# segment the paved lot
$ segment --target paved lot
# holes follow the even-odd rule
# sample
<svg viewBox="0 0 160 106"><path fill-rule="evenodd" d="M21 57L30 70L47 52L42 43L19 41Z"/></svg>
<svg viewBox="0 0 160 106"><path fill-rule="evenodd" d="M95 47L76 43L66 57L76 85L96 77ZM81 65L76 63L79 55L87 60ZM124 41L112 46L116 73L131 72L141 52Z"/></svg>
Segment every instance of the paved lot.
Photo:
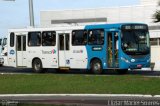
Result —
<svg viewBox="0 0 160 106"><path fill-rule="evenodd" d="M138 96L122 96L116 95L112 96L98 95L87 95L89 96L83 95L79 96L75 95L38 95L27 95L25 96L22 95L18 96L8 96L2 97L0 96L1 101L2 99L1 103L5 104L9 104L28 103L48 104L56 104L60 105L65 104L73 106L160 106L160 98L158 97L152 97L148 96L144 97ZM10 105L5 105L8 106Z"/></svg>

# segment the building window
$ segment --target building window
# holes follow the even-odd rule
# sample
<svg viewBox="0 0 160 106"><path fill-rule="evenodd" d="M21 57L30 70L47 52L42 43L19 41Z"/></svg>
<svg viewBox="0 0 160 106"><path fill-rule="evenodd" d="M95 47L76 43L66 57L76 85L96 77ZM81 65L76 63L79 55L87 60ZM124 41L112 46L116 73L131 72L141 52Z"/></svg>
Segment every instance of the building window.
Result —
<svg viewBox="0 0 160 106"><path fill-rule="evenodd" d="M74 30L76 31L72 31L72 44L73 46L80 45L86 45L87 43L87 31L85 30Z"/></svg>
<svg viewBox="0 0 160 106"><path fill-rule="evenodd" d="M160 38L150 38L150 42L151 46L158 46L160 44L159 41Z"/></svg>
<svg viewBox="0 0 160 106"><path fill-rule="evenodd" d="M100 29L95 29L97 30L89 30L89 44L92 45L103 45L104 43L104 30Z"/></svg>
<svg viewBox="0 0 160 106"><path fill-rule="evenodd" d="M28 35L28 46L40 46L41 44L41 32L29 32Z"/></svg>
<svg viewBox="0 0 160 106"><path fill-rule="evenodd" d="M42 33L42 46L55 46L56 44L56 32L54 31L46 31Z"/></svg>
<svg viewBox="0 0 160 106"><path fill-rule="evenodd" d="M14 47L14 42L15 34L14 33L10 33L10 47Z"/></svg>

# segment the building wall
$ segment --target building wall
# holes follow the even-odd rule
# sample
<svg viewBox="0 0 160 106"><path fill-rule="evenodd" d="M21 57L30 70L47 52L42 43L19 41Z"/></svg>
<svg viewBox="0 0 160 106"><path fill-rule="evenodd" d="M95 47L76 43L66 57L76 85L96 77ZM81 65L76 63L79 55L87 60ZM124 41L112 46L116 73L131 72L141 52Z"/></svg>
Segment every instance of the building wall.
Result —
<svg viewBox="0 0 160 106"><path fill-rule="evenodd" d="M54 26L57 24L51 24L51 20L61 20L80 19L97 18L107 18L107 21L103 23L111 23L128 22L141 22L146 23L150 25L155 25L157 24L153 23L153 15L158 7L155 5L140 5L138 6L134 6L116 7L105 8L91 9L73 10L55 11L41 11L41 16L40 14L41 20L41 26L44 27L49 26ZM96 21L95 19L95 23L97 23ZM83 23L79 23L77 24L81 24ZM62 24L67 24L65 23L64 23Z"/></svg>
<svg viewBox="0 0 160 106"><path fill-rule="evenodd" d="M159 0L140 0L140 4L142 5L155 4L157 5L159 2Z"/></svg>
<svg viewBox="0 0 160 106"><path fill-rule="evenodd" d="M136 22L145 23L149 25L150 26L158 26L160 27L159 23L154 23L153 15L156 11L158 9L160 10L159 6L157 4L159 0L140 0L140 5L130 6L116 7L104 8L86 9L76 10L72 10L50 11L41 11L40 15L41 23L41 27L49 27L67 25L79 25L103 23L115 23L132 22ZM151 46L151 61L156 63L155 70L159 70L160 68L160 55L158 54L160 50L160 45L153 45L155 46ZM82 19L88 19L90 18L95 18L95 22L76 23L66 23L68 22L62 23L64 22L57 24L52 24L51 20L63 20ZM160 37L160 30L158 29L152 29L154 30L150 30L150 37L153 38L159 39ZM96 18L106 18L107 20L102 22L98 22L97 23Z"/></svg>

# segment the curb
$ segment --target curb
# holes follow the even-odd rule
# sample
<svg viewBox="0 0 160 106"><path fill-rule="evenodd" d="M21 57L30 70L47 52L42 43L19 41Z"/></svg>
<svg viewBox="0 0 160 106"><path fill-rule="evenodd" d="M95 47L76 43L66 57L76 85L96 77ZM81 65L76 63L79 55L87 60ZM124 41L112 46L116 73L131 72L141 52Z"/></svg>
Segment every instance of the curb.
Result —
<svg viewBox="0 0 160 106"><path fill-rule="evenodd" d="M58 96L62 97L67 96L74 97L75 96L80 97L84 96L82 97L143 97L148 98L155 97L159 98L160 96L160 95L153 95L155 96L151 95L147 95L133 94L4 94L0 95L0 97L37 97L42 96L40 97L51 96Z"/></svg>

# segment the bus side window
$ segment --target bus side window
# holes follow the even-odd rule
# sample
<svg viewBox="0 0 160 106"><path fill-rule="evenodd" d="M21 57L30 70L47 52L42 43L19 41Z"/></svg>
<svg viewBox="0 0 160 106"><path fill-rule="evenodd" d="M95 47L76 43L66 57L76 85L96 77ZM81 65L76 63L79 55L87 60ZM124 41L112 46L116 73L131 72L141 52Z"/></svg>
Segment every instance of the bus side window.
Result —
<svg viewBox="0 0 160 106"><path fill-rule="evenodd" d="M22 51L21 46L22 45L21 42L21 36L17 36L17 51Z"/></svg>
<svg viewBox="0 0 160 106"><path fill-rule="evenodd" d="M115 39L114 44L115 42L114 46L115 44L115 49L119 49L118 44L118 32L115 32L114 35L114 41Z"/></svg>
<svg viewBox="0 0 160 106"><path fill-rule="evenodd" d="M29 32L28 35L28 46L40 46L41 44L41 32Z"/></svg>
<svg viewBox="0 0 160 106"><path fill-rule="evenodd" d="M3 41L2 45L4 46L7 45L7 38L4 38Z"/></svg>
<svg viewBox="0 0 160 106"><path fill-rule="evenodd" d="M56 32L54 31L46 31L42 33L42 46L55 46L56 44Z"/></svg>
<svg viewBox="0 0 160 106"><path fill-rule="evenodd" d="M2 45L2 39L0 39L0 45Z"/></svg>
<svg viewBox="0 0 160 106"><path fill-rule="evenodd" d="M59 46L60 50L64 50L64 36L65 35L61 34L59 36Z"/></svg>
<svg viewBox="0 0 160 106"><path fill-rule="evenodd" d="M89 44L92 45L103 45L104 43L104 30L102 29L95 29L93 30L89 30Z"/></svg>
<svg viewBox="0 0 160 106"><path fill-rule="evenodd" d="M70 49L69 44L70 41L69 38L70 37L69 34L66 34L65 36L66 46L66 50L69 50Z"/></svg>
<svg viewBox="0 0 160 106"><path fill-rule="evenodd" d="M14 42L15 34L14 33L10 33L10 47L14 47Z"/></svg>
<svg viewBox="0 0 160 106"><path fill-rule="evenodd" d="M86 45L87 43L87 31L85 30L76 30L72 31L72 45L75 46Z"/></svg>

